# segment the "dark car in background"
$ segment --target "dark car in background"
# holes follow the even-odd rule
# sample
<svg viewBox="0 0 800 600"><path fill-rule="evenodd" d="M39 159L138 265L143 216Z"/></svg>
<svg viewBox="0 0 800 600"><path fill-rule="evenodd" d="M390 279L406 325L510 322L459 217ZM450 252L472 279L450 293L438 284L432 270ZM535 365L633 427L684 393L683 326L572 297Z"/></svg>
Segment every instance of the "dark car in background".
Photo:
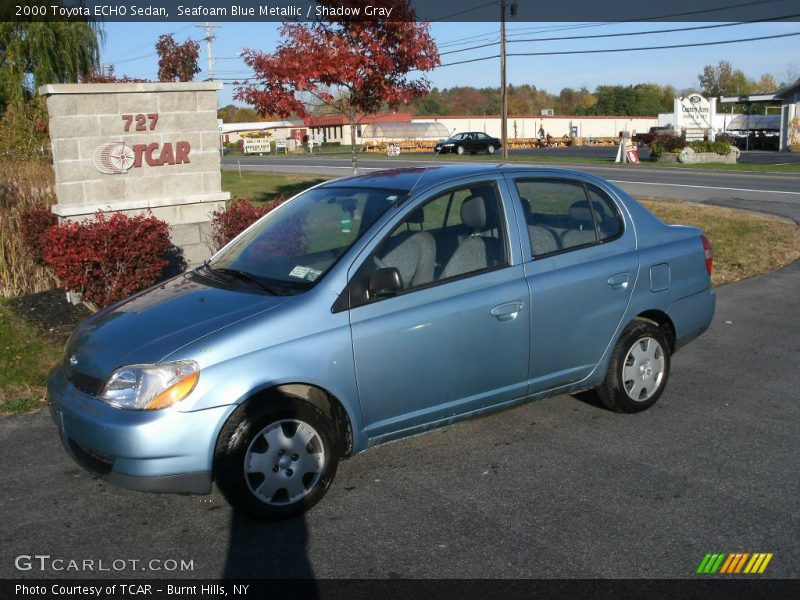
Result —
<svg viewBox="0 0 800 600"><path fill-rule="evenodd" d="M634 136L634 141L640 146L649 146L659 134L676 134L672 126L668 125L663 127L651 127L647 133L639 133Z"/></svg>
<svg viewBox="0 0 800 600"><path fill-rule="evenodd" d="M456 134L444 141L437 143L433 150L437 153L455 153L461 155L467 152L471 154L475 154L480 151L484 151L490 154L494 154L496 150L500 149L502 145L499 139L489 136L483 132L467 132Z"/></svg>

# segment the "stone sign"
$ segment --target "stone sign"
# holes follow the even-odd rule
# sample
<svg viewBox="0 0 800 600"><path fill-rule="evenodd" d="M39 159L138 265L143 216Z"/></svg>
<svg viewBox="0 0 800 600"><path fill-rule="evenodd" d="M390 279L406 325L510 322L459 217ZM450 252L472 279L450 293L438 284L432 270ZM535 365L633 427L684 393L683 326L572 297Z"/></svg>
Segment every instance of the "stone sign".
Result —
<svg viewBox="0 0 800 600"><path fill-rule="evenodd" d="M181 249L188 264L195 265L211 255L205 243L212 211L221 209L230 195L221 191L217 97L221 84L213 81L183 83L58 84L43 86L39 91L47 100L57 199L53 212L63 219L84 220L99 210L137 214L149 211L172 226L172 242Z"/></svg>
<svg viewBox="0 0 800 600"><path fill-rule="evenodd" d="M674 99L674 129L679 132L684 129L687 140L703 139L707 135L712 142L714 138L713 118L716 112L716 98L708 99L697 93L693 93L683 97Z"/></svg>

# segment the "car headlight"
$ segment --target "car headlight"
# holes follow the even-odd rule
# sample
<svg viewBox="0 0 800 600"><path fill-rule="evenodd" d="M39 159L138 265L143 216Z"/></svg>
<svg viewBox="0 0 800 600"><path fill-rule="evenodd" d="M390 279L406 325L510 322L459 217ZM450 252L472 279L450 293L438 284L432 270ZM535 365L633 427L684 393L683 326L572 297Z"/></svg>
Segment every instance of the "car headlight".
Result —
<svg viewBox="0 0 800 600"><path fill-rule="evenodd" d="M183 400L194 390L199 379L199 366L195 361L185 360L151 365L133 365L119 368L110 376L99 397L103 401L115 407L139 410L151 410L165 408Z"/></svg>
<svg viewBox="0 0 800 600"><path fill-rule="evenodd" d="M446 147L450 147L454 145L453 143L447 143L443 145Z"/></svg>

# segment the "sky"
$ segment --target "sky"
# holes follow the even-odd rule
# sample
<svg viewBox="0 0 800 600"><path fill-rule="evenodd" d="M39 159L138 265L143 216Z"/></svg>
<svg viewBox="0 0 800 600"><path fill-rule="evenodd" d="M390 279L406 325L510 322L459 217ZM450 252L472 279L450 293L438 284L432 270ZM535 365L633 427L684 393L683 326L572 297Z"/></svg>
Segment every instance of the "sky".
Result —
<svg viewBox="0 0 800 600"><path fill-rule="evenodd" d="M678 90L697 87L697 76L705 65L727 60L753 79L770 72L779 83L788 77L787 72L800 72L800 36L733 44L663 50L577 55L508 57L508 82L512 85L530 84L557 95L563 87L594 89L598 85L626 85L648 82L673 85ZM685 44L800 33L800 23L749 23L726 27L659 34L629 35L635 32L703 26L707 23L519 23L511 21L507 24L508 52L547 52ZM200 41L205 32L189 23L106 23L101 63L115 65L117 75L156 79L157 56L153 47L159 35L172 32L179 43L189 37ZM279 42L278 23L242 22L238 23L216 23L222 28L214 30L213 52L216 79L243 79L248 72L238 55L244 47L271 52ZM456 86L499 87L499 58L460 65L442 66L427 75L432 85L441 89ZM432 23L431 32L442 53L499 40L499 25L495 23ZM442 64L499 54L499 45L442 55ZM510 40L526 38L609 34L623 33L628 35L604 39L515 42ZM226 81L220 96L220 106L233 102L234 86ZM201 41L201 71L198 80L208 77L206 43Z"/></svg>

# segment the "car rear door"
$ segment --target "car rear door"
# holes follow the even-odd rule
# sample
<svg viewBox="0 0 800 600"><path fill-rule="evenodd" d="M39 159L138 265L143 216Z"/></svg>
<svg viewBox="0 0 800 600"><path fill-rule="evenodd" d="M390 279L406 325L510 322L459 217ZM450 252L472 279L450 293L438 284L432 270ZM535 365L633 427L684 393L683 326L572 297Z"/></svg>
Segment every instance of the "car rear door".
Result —
<svg viewBox="0 0 800 600"><path fill-rule="evenodd" d="M531 294L531 339L530 392L534 393L579 381L590 374L611 342L626 310L638 275L638 256L634 229L626 213L608 190L604 190L599 183L568 177L536 177L517 175L512 178L512 191L519 199L526 226L521 228L528 238L528 244L523 244L525 274Z"/></svg>
<svg viewBox="0 0 800 600"><path fill-rule="evenodd" d="M493 176L442 186L428 194L422 202L412 204L375 239L379 240L350 268L350 317L357 382L365 426L372 442L391 438L420 427L527 395L529 332L528 290L521 261L520 238L514 215L507 212L509 192L503 177ZM433 280L411 285L393 297L370 300L358 295L374 266L389 263L391 255L381 250L387 245L395 246L394 255L403 255L391 241L400 237L413 247L408 233L435 239L440 248L451 248L444 254L438 250ZM498 263L463 267L458 274L450 276L451 262L464 242L480 247L479 235L493 238L492 247L502 248L502 259ZM476 196L490 198L496 194L498 203L494 217L490 206L485 229L463 237L464 228L455 199L461 198L461 204ZM445 240L452 233L457 239ZM405 264L401 270L412 272Z"/></svg>

